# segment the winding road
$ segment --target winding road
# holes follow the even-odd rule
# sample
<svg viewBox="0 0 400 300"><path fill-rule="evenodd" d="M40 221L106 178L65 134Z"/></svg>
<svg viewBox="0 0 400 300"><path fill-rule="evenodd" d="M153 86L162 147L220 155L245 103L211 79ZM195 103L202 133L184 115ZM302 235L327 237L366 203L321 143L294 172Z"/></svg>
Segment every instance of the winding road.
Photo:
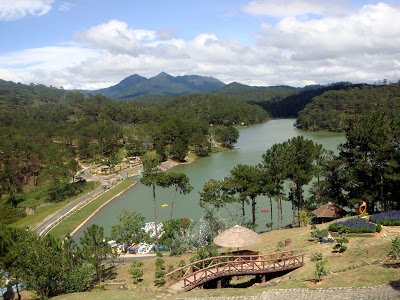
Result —
<svg viewBox="0 0 400 300"><path fill-rule="evenodd" d="M89 201L96 198L103 193L107 189L104 187L111 187L111 185L115 184L123 173L127 177L127 171L124 171L120 174L113 174L106 176L97 176L90 173L90 169L87 167L83 168L80 176L87 181L96 181L100 183L101 186L69 203L65 206L53 214L49 216L36 226L32 228L34 231L40 235L45 235L53 228L64 218L70 215L82 207ZM137 167L133 174L139 174L141 171L141 167Z"/></svg>

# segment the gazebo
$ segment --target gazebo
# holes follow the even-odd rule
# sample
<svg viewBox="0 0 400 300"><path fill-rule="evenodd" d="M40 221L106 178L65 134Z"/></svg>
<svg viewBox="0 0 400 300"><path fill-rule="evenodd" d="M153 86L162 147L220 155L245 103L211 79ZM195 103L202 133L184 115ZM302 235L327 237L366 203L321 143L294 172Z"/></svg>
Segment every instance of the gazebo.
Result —
<svg viewBox="0 0 400 300"><path fill-rule="evenodd" d="M262 240L260 236L255 232L247 228L243 227L239 225L236 225L222 232L215 237L213 241L217 245L222 247L231 248L236 248L238 253L245 254L250 254L246 249L246 253L242 253L243 251L239 252L239 248L245 247L251 245L260 243Z"/></svg>
<svg viewBox="0 0 400 300"><path fill-rule="evenodd" d="M321 206L313 211L314 219L315 223L322 223L331 221L335 219L340 218L346 215L347 213L345 210L338 206L330 202L326 204Z"/></svg>

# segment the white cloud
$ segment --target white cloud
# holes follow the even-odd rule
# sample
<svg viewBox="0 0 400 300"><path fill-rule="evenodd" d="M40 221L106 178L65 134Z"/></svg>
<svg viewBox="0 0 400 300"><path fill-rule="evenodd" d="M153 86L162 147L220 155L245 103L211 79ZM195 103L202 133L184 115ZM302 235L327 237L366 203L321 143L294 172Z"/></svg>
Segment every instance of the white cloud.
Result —
<svg viewBox="0 0 400 300"><path fill-rule="evenodd" d="M30 49L19 52L0 55L0 78L12 80L16 78L24 82L39 82L67 88L82 88L93 89L109 86L134 73L149 77L165 71L173 75L195 74L213 76L227 83L234 81L256 85L266 85L285 84L301 86L313 83L330 83L338 81L369 82L385 78L397 81L400 77L400 7L381 3L374 5L367 5L346 15L330 15L314 19L290 16L282 18L273 25L263 24L253 44L244 44L239 41L222 39L211 33L202 33L188 40L183 39L157 31L131 28L127 23L118 20L114 20L95 26L77 34L77 43L65 46Z"/></svg>
<svg viewBox="0 0 400 300"><path fill-rule="evenodd" d="M128 53L132 55L137 55L140 50L142 42L146 42L153 41L156 36L156 32L148 30L140 30L130 29L127 23L117 20L108 21L110 22L93 27L86 31L77 34L77 38L82 42L86 43L90 46L97 48L104 49L114 53Z"/></svg>
<svg viewBox="0 0 400 300"><path fill-rule="evenodd" d="M0 21L9 21L19 19L24 17L28 15L39 16L45 15L51 10L52 6L53 0L0 0Z"/></svg>
<svg viewBox="0 0 400 300"><path fill-rule="evenodd" d="M64 1L63 2L62 1L58 7L58 10L64 12L70 11L74 5L70 2Z"/></svg>
<svg viewBox="0 0 400 300"><path fill-rule="evenodd" d="M242 8L244 12L254 15L262 15L274 17L280 17L299 16L309 14L313 14L325 16L326 15L341 15L349 13L350 6L346 0L337 0L333 1L329 0L305 0L301 1L295 0L253 0Z"/></svg>
<svg viewBox="0 0 400 300"><path fill-rule="evenodd" d="M372 55L380 53L395 54L400 52L400 9L382 3L375 5L367 5L354 14L342 17L328 17L321 19L302 20L295 17L290 17L284 18L273 27L264 23L258 42L265 47L276 47L282 49L292 51L292 59L297 60L309 60L335 58L345 56L358 56L364 54L368 54Z"/></svg>

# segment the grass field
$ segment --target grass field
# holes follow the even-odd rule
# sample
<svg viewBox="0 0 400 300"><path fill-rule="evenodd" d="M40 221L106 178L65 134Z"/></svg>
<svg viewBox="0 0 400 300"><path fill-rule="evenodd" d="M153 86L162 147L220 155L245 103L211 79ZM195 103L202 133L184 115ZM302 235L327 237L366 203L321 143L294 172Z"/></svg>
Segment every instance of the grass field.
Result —
<svg viewBox="0 0 400 300"><path fill-rule="evenodd" d="M51 230L50 234L57 237L63 237L69 233L70 233L76 228L85 220L97 209L116 195L126 190L130 186L134 184L134 181L131 179L125 179L115 186L91 202L83 208L67 218Z"/></svg>
<svg viewBox="0 0 400 300"><path fill-rule="evenodd" d="M256 295L268 289L281 288L318 288L341 287L363 287L389 283L400 280L400 269L386 267L384 263L394 235L390 236L383 236L379 234L367 234L349 235L348 251L340 254L332 252L333 244L323 244L310 240L310 227L277 230L261 234L263 242L248 249L259 251L263 253L270 253L279 250L294 250L298 253L306 254L304 266L277 279L273 279L265 284L261 284L243 289L197 289L187 292L171 295L167 294L166 289L154 287L153 283L154 275L154 259L143 261L144 280L136 286L130 283L129 264L117 264L115 280L127 282L128 291L107 291L103 292L97 291L59 296L54 299L83 299L154 299L158 296L164 296L164 299L172 299L188 297L195 297ZM322 252L327 261L326 267L328 275L318 284L314 283L314 277L315 263L310 261L309 255L314 252ZM167 270L169 265L176 267L180 260L190 261L191 253L177 257L164 257ZM291 245L279 248L278 243L291 238ZM326 228L328 225L319 225L318 228ZM221 252L225 250L220 248Z"/></svg>

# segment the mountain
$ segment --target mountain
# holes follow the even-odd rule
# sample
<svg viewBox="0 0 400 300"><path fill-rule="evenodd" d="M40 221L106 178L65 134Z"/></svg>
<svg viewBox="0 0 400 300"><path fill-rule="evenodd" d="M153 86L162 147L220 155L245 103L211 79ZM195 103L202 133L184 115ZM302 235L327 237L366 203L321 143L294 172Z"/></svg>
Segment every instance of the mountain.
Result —
<svg viewBox="0 0 400 300"><path fill-rule="evenodd" d="M226 85L224 83L212 77L207 77L195 75L188 75L175 77L163 72L162 72L154 77L148 79L136 74L130 76L124 79L116 85L110 87L92 91L85 91L89 94L100 94L113 99L127 99L140 96L159 95L179 95L195 93L201 93L214 91Z"/></svg>

